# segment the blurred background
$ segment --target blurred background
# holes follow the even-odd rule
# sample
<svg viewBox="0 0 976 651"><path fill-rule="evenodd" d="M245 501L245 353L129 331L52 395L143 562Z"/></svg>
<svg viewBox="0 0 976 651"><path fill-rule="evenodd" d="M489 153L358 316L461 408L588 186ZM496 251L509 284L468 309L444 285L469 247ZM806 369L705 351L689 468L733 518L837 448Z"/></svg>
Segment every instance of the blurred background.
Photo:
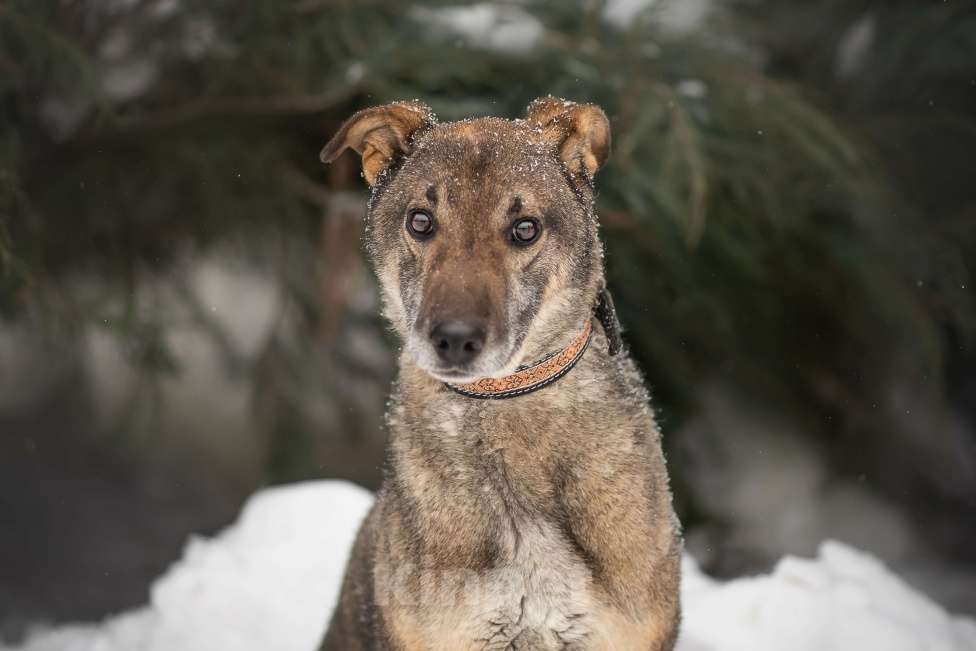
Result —
<svg viewBox="0 0 976 651"><path fill-rule="evenodd" d="M598 177L598 204L610 282L631 349L652 387L689 550L717 577L767 570L784 553L811 554L825 537L867 548L951 610L976 614L976 5L966 1L804 0L516 0L476 3L305 0L0 0L0 639L16 639L32 623L95 619L146 602L149 582L175 560L190 533L210 534L232 522L243 500L261 486L317 478L342 478L377 487L385 440L383 416L398 344L377 315L377 291L361 250L366 187L352 154L326 170L317 153L342 120L360 107L419 97L444 120L483 115L518 117L532 98L548 94L601 104L611 119L615 142L611 161Z"/></svg>

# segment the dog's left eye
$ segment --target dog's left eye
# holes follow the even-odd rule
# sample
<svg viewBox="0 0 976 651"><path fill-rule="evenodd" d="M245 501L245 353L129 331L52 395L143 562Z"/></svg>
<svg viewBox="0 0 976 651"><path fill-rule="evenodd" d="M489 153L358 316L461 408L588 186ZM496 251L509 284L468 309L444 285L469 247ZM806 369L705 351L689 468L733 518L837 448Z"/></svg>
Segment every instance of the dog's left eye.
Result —
<svg viewBox="0 0 976 651"><path fill-rule="evenodd" d="M414 236L422 239L428 237L433 233L434 225L434 221L432 215L425 211L421 210L415 210L408 215L407 222L407 228Z"/></svg>
<svg viewBox="0 0 976 651"><path fill-rule="evenodd" d="M538 237L541 231L541 226L537 220L533 219L520 219L513 224L512 229L512 239L514 243L521 245L526 245L535 241Z"/></svg>

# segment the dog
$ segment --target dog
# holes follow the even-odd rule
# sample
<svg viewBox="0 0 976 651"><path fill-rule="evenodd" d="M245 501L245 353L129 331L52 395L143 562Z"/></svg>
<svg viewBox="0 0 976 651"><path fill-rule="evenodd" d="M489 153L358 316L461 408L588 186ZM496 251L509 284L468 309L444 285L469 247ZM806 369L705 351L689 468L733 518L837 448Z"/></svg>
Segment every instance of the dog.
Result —
<svg viewBox="0 0 976 651"><path fill-rule="evenodd" d="M678 629L681 535L673 507L659 433L640 374L621 345L619 328L605 281L592 178L610 155L610 122L599 107L547 97L532 101L523 120L484 118L439 124L429 108L418 102L400 102L361 110L348 119L320 153L327 164L349 148L361 155L362 173L372 190L367 209L366 246L380 283L384 313L402 340L399 375L388 416L389 456L383 484L354 544L336 608L320 649L325 651L610 650L667 651L674 647Z"/></svg>

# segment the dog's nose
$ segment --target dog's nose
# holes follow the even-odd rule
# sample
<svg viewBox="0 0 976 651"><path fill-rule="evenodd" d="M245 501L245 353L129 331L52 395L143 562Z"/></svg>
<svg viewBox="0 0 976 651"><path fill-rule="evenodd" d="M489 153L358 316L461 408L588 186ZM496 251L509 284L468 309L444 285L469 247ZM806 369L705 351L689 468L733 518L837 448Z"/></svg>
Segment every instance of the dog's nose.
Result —
<svg viewBox="0 0 976 651"><path fill-rule="evenodd" d="M440 358L445 362L455 365L464 365L473 360L482 350L486 337L485 329L476 322L460 320L449 320L438 324L430 331L430 338Z"/></svg>

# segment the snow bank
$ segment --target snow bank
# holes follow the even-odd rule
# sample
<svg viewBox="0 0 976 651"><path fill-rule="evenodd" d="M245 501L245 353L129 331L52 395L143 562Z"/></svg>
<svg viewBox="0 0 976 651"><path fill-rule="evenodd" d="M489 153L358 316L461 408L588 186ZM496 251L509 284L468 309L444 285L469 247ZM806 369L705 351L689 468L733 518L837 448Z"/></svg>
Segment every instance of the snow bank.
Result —
<svg viewBox="0 0 976 651"><path fill-rule="evenodd" d="M373 500L369 493L345 482L321 481L269 489L256 494L247 503L238 522L213 539L191 538L181 559L152 586L149 606L92 625L71 625L34 633L22 647L0 647L9 651L187 651L232 649L236 651L306 651L314 649L336 600L347 554L358 526ZM911 589L872 557L836 542L826 542L814 560L785 557L770 575L722 583L703 576L693 559L685 558L682 590L685 616L678 651L976 651L976 621L948 616L937 604Z"/></svg>
<svg viewBox="0 0 976 651"><path fill-rule="evenodd" d="M969 651L976 650L976 621L948 615L942 608L892 574L876 558L841 543L829 541L821 545L817 560L784 557L770 575L719 583L702 574L689 556L685 558L682 591L684 614L680 651Z"/></svg>
<svg viewBox="0 0 976 651"><path fill-rule="evenodd" d="M278 651L314 649L337 597L345 562L356 531L373 500L371 493L346 482L322 481L263 490L248 500L238 521L213 539L191 538L180 560L152 584L149 606L109 619L99 625L71 625L33 635L19 651Z"/></svg>

